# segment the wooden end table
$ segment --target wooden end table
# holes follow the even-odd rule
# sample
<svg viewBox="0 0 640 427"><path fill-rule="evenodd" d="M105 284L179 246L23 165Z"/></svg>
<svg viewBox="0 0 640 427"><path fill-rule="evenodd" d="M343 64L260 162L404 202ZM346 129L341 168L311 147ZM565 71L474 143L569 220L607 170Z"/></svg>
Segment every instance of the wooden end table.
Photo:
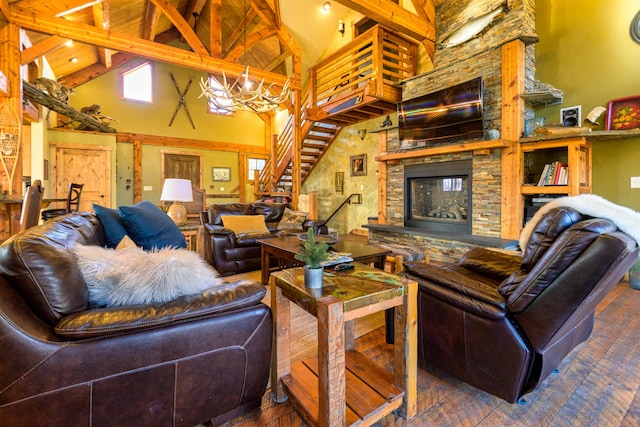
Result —
<svg viewBox="0 0 640 427"><path fill-rule="evenodd" d="M274 256L284 261L291 263L301 263L294 259L301 242L296 235L274 238L258 240L261 246L261 267L262 283L266 286L269 282L269 276L271 271L274 266L270 266L270 256ZM384 263L386 257L391 251L376 246L341 240L331 247L336 251L350 253L353 260L366 264L373 263L375 267L384 270Z"/></svg>
<svg viewBox="0 0 640 427"><path fill-rule="evenodd" d="M275 401L282 402L289 396L293 405L312 426L370 425L396 410L407 419L416 415L417 371L417 283L359 263L354 263L356 269L339 272L325 270L323 289L305 289L302 266L271 273L271 305L274 316L274 352L272 360L272 396ZM390 373L354 349L354 320L369 314L395 307L394 374ZM318 355L292 364L290 360L290 338L289 333L290 301L318 318Z"/></svg>

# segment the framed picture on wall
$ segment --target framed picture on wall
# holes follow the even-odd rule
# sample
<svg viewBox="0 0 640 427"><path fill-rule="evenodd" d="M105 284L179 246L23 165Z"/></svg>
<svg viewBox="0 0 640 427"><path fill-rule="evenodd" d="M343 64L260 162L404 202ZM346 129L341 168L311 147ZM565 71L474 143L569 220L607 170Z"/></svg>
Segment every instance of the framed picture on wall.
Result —
<svg viewBox="0 0 640 427"><path fill-rule="evenodd" d="M215 181L231 181L230 171L230 167L212 167L212 180Z"/></svg>
<svg viewBox="0 0 640 427"><path fill-rule="evenodd" d="M366 159L366 154L361 154L350 157L350 162L351 176L366 176L367 172Z"/></svg>

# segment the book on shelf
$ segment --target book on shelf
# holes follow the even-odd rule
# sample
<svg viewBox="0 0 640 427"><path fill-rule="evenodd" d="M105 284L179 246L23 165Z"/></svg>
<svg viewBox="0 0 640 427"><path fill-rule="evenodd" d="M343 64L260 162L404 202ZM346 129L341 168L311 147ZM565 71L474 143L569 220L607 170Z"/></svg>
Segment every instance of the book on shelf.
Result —
<svg viewBox="0 0 640 427"><path fill-rule="evenodd" d="M540 186L567 185L568 181L568 166L558 161L553 161L555 162L545 164L541 175L537 185Z"/></svg>

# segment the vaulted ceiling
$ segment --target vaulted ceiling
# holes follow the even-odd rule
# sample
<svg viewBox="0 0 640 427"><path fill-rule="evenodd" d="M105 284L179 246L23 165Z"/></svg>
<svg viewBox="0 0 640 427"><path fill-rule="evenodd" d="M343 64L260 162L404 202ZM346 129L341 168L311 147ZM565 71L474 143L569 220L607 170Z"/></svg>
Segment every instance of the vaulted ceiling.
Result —
<svg viewBox="0 0 640 427"><path fill-rule="evenodd" d="M410 11L390 0L334 0L330 19L319 16L323 0L28 0L9 0L9 19L25 30L26 37L21 57L21 64L29 64L44 55L58 80L73 88L113 68L140 57L147 58L210 72L224 71L229 75L240 75L248 64L255 77L281 84L291 77L293 87L299 87L302 79L302 61L316 61L330 37L337 31L337 21L348 13L365 16L419 41L432 53L434 39L435 6L445 0L403 0L411 5Z"/></svg>

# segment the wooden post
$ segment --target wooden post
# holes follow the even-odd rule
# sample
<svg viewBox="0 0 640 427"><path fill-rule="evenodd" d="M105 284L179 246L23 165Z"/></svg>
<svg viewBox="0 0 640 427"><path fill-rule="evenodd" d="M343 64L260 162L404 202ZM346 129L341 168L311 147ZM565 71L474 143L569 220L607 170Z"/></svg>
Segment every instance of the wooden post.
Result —
<svg viewBox="0 0 640 427"><path fill-rule="evenodd" d="M387 161L378 161L378 224L387 224ZM387 153L387 131L378 132L378 153Z"/></svg>
<svg viewBox="0 0 640 427"><path fill-rule="evenodd" d="M502 181L501 214L502 220L501 237L507 239L517 239L523 226L524 212L524 200L520 192L520 187L523 172L520 160L520 145L518 141L523 130L524 106L524 99L519 96L524 90L525 68L525 44L519 40L515 40L502 46L502 139L508 141L508 145L502 151Z"/></svg>
<svg viewBox="0 0 640 427"><path fill-rule="evenodd" d="M319 395L318 426L346 426L346 396L345 363L344 322L343 303L334 297L329 296L318 299L318 373Z"/></svg>
<svg viewBox="0 0 640 427"><path fill-rule="evenodd" d="M417 354L418 350L417 337L417 282L407 280L407 290L406 294L403 298L403 304L395 308L394 330L396 330L394 348L394 379L396 386L405 391L402 405L399 410L401 416L406 419L412 419L417 413Z"/></svg>
<svg viewBox="0 0 640 427"><path fill-rule="evenodd" d="M133 177L134 175L133 184L133 202L136 203L142 201L142 142L139 140L133 140Z"/></svg>
<svg viewBox="0 0 640 427"><path fill-rule="evenodd" d="M271 372L271 381L272 397L275 402L285 402L287 398L281 379L284 376L289 375L291 371L290 356L290 301L282 295L282 291L276 284L276 278L272 276L270 279L271 287L271 305L275 322L274 327L274 343Z"/></svg>

